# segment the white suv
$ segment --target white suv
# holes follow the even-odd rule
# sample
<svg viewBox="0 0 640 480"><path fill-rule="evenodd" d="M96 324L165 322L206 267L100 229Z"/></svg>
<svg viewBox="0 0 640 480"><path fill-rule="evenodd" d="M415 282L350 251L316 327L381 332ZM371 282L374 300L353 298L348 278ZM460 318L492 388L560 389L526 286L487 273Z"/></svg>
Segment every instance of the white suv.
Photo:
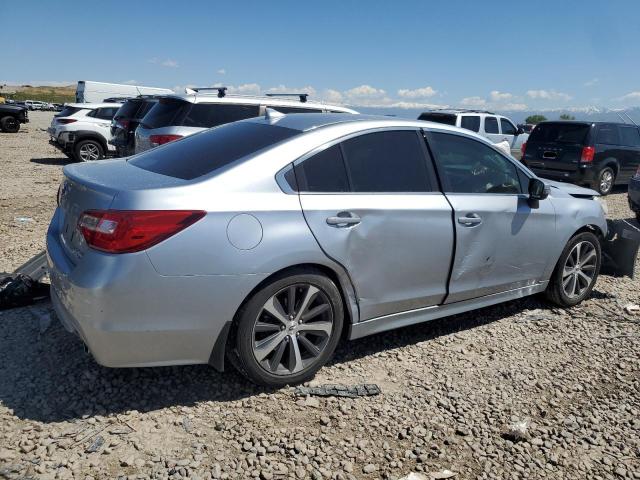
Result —
<svg viewBox="0 0 640 480"><path fill-rule="evenodd" d="M50 143L62 151L69 157L77 161L86 161L99 160L116 151L114 147L108 143L111 138L111 121L121 105L120 103L73 103L66 105L62 112L54 116L50 126L47 130L50 136Z"/></svg>
<svg viewBox="0 0 640 480"><path fill-rule="evenodd" d="M528 136L522 128L516 127L512 121L508 118L488 111L478 110L450 109L442 109L423 112L417 119L446 124L470 130L477 133L486 138L493 143L499 143L505 141L509 143L512 157L520 159L522 155L521 148L522 144L527 140Z"/></svg>
<svg viewBox="0 0 640 480"><path fill-rule="evenodd" d="M308 94L274 94L263 96L251 96L227 95L225 86L220 88L188 89L188 93L183 95L178 94L165 96L145 115L135 132L135 152L138 153L201 131L205 129L240 120L264 115L267 107L282 113L344 113L357 114L357 112L348 108L307 101Z"/></svg>

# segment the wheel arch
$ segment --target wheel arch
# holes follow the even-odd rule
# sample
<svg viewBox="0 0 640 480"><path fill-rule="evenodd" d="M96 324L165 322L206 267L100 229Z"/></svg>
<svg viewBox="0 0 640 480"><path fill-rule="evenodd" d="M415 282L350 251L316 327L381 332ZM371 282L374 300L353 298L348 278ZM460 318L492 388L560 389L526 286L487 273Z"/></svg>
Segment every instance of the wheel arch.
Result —
<svg viewBox="0 0 640 480"><path fill-rule="evenodd" d="M328 277L334 282L340 293L344 308L345 317L341 334L341 340L348 338L353 324L359 320L359 313L355 297L355 291L346 273L333 268L327 265L318 263L303 263L285 267L271 274L256 285L246 296L237 309L232 319L226 322L214 344L208 363L219 371L225 371L225 358L228 346L234 343L239 314L245 305L254 294L277 278L285 275L312 271L316 271Z"/></svg>
<svg viewBox="0 0 640 480"><path fill-rule="evenodd" d="M108 149L106 140L103 136L96 132L90 131L78 131L74 133L75 137L74 144L74 148L80 142L86 140L94 140L98 142L102 147L106 156Z"/></svg>

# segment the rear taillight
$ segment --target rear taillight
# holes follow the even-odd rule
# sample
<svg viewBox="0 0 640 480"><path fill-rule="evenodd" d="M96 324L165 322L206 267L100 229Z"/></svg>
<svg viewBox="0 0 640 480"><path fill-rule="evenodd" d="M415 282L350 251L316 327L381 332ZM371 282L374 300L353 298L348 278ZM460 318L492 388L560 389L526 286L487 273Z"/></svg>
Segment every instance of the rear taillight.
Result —
<svg viewBox="0 0 640 480"><path fill-rule="evenodd" d="M522 142L524 143L521 146L521 157L523 158L525 157L526 149L526 142Z"/></svg>
<svg viewBox="0 0 640 480"><path fill-rule="evenodd" d="M68 124L72 123L77 122L77 119L73 119L69 118L67 119L56 119L56 122L60 124Z"/></svg>
<svg viewBox="0 0 640 480"><path fill-rule="evenodd" d="M580 163L589 163L593 162L594 157L595 153L595 148L592 146L585 146L582 150L581 156Z"/></svg>
<svg viewBox="0 0 640 480"><path fill-rule="evenodd" d="M78 226L89 246L95 249L110 253L128 253L141 251L151 247L176 234L204 217L206 212L198 210L165 210L143 211L92 210L82 213L78 222Z"/></svg>
<svg viewBox="0 0 640 480"><path fill-rule="evenodd" d="M150 135L150 141L153 146L157 146L165 144L182 138L182 135L166 134L164 135Z"/></svg>
<svg viewBox="0 0 640 480"><path fill-rule="evenodd" d="M129 128L130 122L129 120L124 119L120 119L116 121L116 125L121 128L125 130L126 130Z"/></svg>

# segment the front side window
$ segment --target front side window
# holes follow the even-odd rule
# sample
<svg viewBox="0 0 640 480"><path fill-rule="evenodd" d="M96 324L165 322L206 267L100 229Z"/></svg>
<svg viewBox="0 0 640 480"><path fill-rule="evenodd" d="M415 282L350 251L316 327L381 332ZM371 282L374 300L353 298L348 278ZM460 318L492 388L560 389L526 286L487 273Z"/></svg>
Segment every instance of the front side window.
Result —
<svg viewBox="0 0 640 480"><path fill-rule="evenodd" d="M501 128L502 130L502 134L507 135L516 135L516 130L512 123L511 122L501 117L500 122Z"/></svg>
<svg viewBox="0 0 640 480"><path fill-rule="evenodd" d="M510 161L495 150L479 141L458 135L432 132L429 136L429 142L441 173L446 192L453 193L500 194L520 194L522 190L516 166Z"/></svg>
<svg viewBox="0 0 640 480"><path fill-rule="evenodd" d="M496 117L485 117L485 133L490 134L499 134L498 123Z"/></svg>
<svg viewBox="0 0 640 480"><path fill-rule="evenodd" d="M640 133L637 127L625 126L620 126L619 128L621 144L625 146L640 146Z"/></svg>
<svg viewBox="0 0 640 480"><path fill-rule="evenodd" d="M461 128L467 129L475 132L479 132L480 128L480 116L472 116L466 115L461 117Z"/></svg>

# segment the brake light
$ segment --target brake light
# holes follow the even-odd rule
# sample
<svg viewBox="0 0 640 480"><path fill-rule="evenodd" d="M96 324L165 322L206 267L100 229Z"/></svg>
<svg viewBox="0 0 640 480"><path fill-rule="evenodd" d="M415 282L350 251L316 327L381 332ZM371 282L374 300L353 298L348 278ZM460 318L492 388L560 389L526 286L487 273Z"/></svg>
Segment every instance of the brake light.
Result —
<svg viewBox="0 0 640 480"><path fill-rule="evenodd" d="M77 122L77 119L68 118L66 119L56 119L57 123L62 124L68 124L72 123Z"/></svg>
<svg viewBox="0 0 640 480"><path fill-rule="evenodd" d="M141 211L97 210L89 210L82 214L78 222L78 226L89 246L95 249L109 253L128 253L142 251L155 245L178 233L196 222L205 216L206 212L198 210L163 210Z"/></svg>
<svg viewBox="0 0 640 480"><path fill-rule="evenodd" d="M521 157L524 158L526 150L526 142L523 142L521 146Z"/></svg>
<svg viewBox="0 0 640 480"><path fill-rule="evenodd" d="M585 146L582 150L581 156L580 163L589 163L593 162L595 153L595 148L592 146Z"/></svg>
<svg viewBox="0 0 640 480"><path fill-rule="evenodd" d="M120 119L116 121L117 126L118 126L123 129L127 130L128 129L130 124L130 120L124 119Z"/></svg>
<svg viewBox="0 0 640 480"><path fill-rule="evenodd" d="M182 135L167 134L163 135L150 135L150 141L153 146L157 146L165 144L179 139L183 137Z"/></svg>

